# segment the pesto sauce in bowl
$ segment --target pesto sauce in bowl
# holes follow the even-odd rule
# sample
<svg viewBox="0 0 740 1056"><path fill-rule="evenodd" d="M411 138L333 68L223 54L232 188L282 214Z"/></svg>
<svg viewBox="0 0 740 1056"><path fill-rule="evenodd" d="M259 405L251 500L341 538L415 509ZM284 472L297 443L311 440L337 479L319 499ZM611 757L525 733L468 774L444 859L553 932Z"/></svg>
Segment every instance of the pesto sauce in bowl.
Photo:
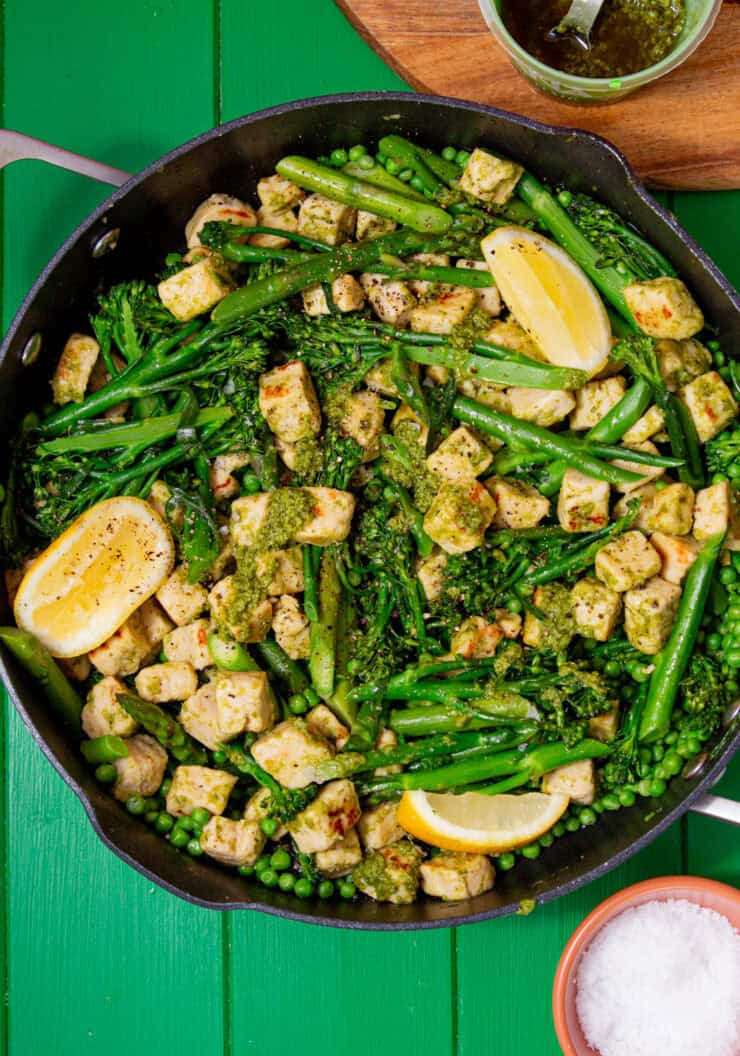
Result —
<svg viewBox="0 0 740 1056"><path fill-rule="evenodd" d="M579 77L603 78L623 76L639 72L661 61L675 48L685 22L685 0L606 0L591 34L591 50L585 51L573 37L566 36L556 41L548 40L548 34L569 10L571 0L501 0L500 15L509 33L532 56L551 67Z"/></svg>

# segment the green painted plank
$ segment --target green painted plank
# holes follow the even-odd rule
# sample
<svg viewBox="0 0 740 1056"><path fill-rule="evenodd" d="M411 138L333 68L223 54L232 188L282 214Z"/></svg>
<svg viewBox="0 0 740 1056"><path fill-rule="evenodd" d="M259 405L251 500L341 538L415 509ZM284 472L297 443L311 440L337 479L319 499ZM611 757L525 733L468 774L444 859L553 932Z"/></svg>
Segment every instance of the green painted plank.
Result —
<svg viewBox="0 0 740 1056"><path fill-rule="evenodd" d="M121 863L97 840L77 800L47 764L15 717L10 721L6 794L7 800L10 967L9 1056L48 1052L68 1056L83 1052L120 1053L143 1048L213 1056L223 1053L222 976L222 919L172 898ZM135 0L118 7L81 0L67 8L42 0L33 7L6 6L5 121L9 126L131 170L213 123L213 11L200 0ZM27 162L8 171L5 182L4 293L5 323L34 277L64 236L108 191L82 178ZM177 76L187 54L186 78Z"/></svg>
<svg viewBox="0 0 740 1056"><path fill-rule="evenodd" d="M232 916L232 975L233 1051L269 1056L294 1049L317 1051L330 1043L331 1052L350 1052L355 1056L375 1056L381 1043L385 1055L447 1056L451 1049L454 999L449 931L398 935L349 933L295 924L253 914ZM266 44L244 53L244 8L237 0L221 0L222 120L291 99L339 91L400 88L404 87L359 38L333 4L295 0L281 9L280 22L291 30L283 32L277 29L275 13L269 6L257 5L250 12L249 38Z"/></svg>

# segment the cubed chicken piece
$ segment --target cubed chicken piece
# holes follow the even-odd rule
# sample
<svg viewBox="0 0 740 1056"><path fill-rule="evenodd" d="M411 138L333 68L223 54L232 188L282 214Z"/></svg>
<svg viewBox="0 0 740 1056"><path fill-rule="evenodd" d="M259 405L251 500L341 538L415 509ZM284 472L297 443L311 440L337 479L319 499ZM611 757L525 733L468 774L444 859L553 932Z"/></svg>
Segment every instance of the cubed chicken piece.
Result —
<svg viewBox="0 0 740 1056"><path fill-rule="evenodd" d="M659 576L655 576L647 582L625 593L625 632L631 644L637 649L649 655L655 655L663 648L671 633L681 596L681 589L678 585L667 582Z"/></svg>
<svg viewBox="0 0 740 1056"><path fill-rule="evenodd" d="M666 534L661 532L654 532L649 540L661 557L662 565L659 576L670 583L680 585L684 580L700 549L699 543L690 535L679 536Z"/></svg>
<svg viewBox="0 0 740 1056"><path fill-rule="evenodd" d="M113 786L113 796L123 802L133 796L149 797L154 795L159 789L163 781L168 760L167 753L154 738L146 734L138 734L126 740L127 757L114 760L113 765L116 771L116 776Z"/></svg>
<svg viewBox="0 0 740 1056"><path fill-rule="evenodd" d="M484 472L490 466L494 456L477 435L467 426L459 426L446 437L426 460L427 467L444 479L453 482L466 482Z"/></svg>
<svg viewBox="0 0 740 1056"><path fill-rule="evenodd" d="M506 390L492 382L477 380L470 378L459 378L457 382L457 391L461 394L473 399L487 407L507 414L511 414L511 404ZM486 434L483 438L490 449L495 451L503 446L503 442Z"/></svg>
<svg viewBox="0 0 740 1056"><path fill-rule="evenodd" d="M361 811L353 782L347 779L342 779L329 782L323 786L311 804L287 823L288 830L300 852L310 854L327 850L352 829L360 818Z"/></svg>
<svg viewBox="0 0 740 1056"><path fill-rule="evenodd" d="M305 191L292 182L276 173L269 177L262 178L257 184L257 195L262 206L273 211L292 208L300 204L306 197Z"/></svg>
<svg viewBox="0 0 740 1056"><path fill-rule="evenodd" d="M219 724L215 682L207 682L183 702L179 716L179 721L186 731L197 741L214 751L224 739Z"/></svg>
<svg viewBox="0 0 740 1056"><path fill-rule="evenodd" d="M487 529L493 520L496 510L495 501L483 484L473 481L465 484L444 482L434 498L424 518L423 527L427 534L448 554L464 553L482 544Z"/></svg>
<svg viewBox="0 0 740 1056"><path fill-rule="evenodd" d="M99 354L100 348L98 343L93 337L74 332L68 339L64 347L51 382L54 403L62 405L72 402L81 402L84 398L88 384Z"/></svg>
<svg viewBox="0 0 740 1056"><path fill-rule="evenodd" d="M617 735L619 724L619 704L616 702L610 710L599 715L593 716L587 720L587 732L589 737L605 742L612 740Z"/></svg>
<svg viewBox="0 0 740 1056"><path fill-rule="evenodd" d="M365 301L365 295L362 287L353 275L347 274L334 279L331 285L332 306L342 313L360 310L363 306ZM302 291L303 311L308 315L313 317L330 314L331 309L328 303L323 285L315 285Z"/></svg>
<svg viewBox="0 0 740 1056"><path fill-rule="evenodd" d="M211 565L208 571L208 578L214 582L217 582L235 570L236 562L235 552L230 537L228 535L223 535L224 530L228 531L228 525L221 526L221 548L218 555Z"/></svg>
<svg viewBox="0 0 740 1056"><path fill-rule="evenodd" d="M461 656L467 659L480 659L494 656L499 643L503 637L503 632L497 623L490 623L480 616L471 616L466 618L452 636L450 648L451 657Z"/></svg>
<svg viewBox="0 0 740 1056"><path fill-rule="evenodd" d="M495 477L486 480L486 486L494 498L496 505L496 514L493 522L496 527L519 530L536 526L549 513L550 501L535 488L531 486L512 479Z"/></svg>
<svg viewBox="0 0 740 1056"><path fill-rule="evenodd" d="M391 430L395 435L399 426L405 423L412 423L417 435L417 441L421 446L426 447L427 442L429 435L429 429L406 403L401 403L391 419Z"/></svg>
<svg viewBox="0 0 740 1056"><path fill-rule="evenodd" d="M356 210L341 203L333 201L319 194L310 194L300 205L298 221L298 229L300 234L323 242L333 246L339 245L351 239L355 229L356 217Z"/></svg>
<svg viewBox="0 0 740 1056"><path fill-rule="evenodd" d="M227 576L216 584L209 593L208 600L212 617L217 625L226 629L229 635L239 642L252 643L264 640L271 627L273 615L273 604L269 599L265 599L246 612L238 603L238 593L236 589L233 576Z"/></svg>
<svg viewBox="0 0 740 1056"><path fill-rule="evenodd" d="M231 506L231 514L230 533L234 546L251 547L257 542L261 531L266 525L272 496L270 492L262 492L243 496L235 500Z"/></svg>
<svg viewBox="0 0 740 1056"><path fill-rule="evenodd" d="M173 701L182 701L196 693L198 686L198 677L192 665L185 660L158 664L142 668L136 676L135 683L137 694L144 699L156 703L163 703Z"/></svg>
<svg viewBox="0 0 740 1056"><path fill-rule="evenodd" d="M673 483L657 491L651 502L646 515L646 521L649 532L658 532L674 535L688 535L692 529L695 497L693 489L686 483Z"/></svg>
<svg viewBox="0 0 740 1056"><path fill-rule="evenodd" d="M499 315L503 306L501 297L498 288L492 284L491 286L475 289L476 301L476 306L490 316L495 317ZM485 261L472 260L461 258L456 261L456 267L471 270L477 270L491 273Z"/></svg>
<svg viewBox="0 0 740 1056"><path fill-rule="evenodd" d="M252 747L252 753L257 762L287 789L303 788L318 780L318 767L334 755L333 749L326 739L310 731L304 720L293 718L280 723L269 732L260 736Z"/></svg>
<svg viewBox="0 0 740 1056"><path fill-rule="evenodd" d="M653 338L682 339L691 338L703 328L704 322L703 314L685 285L678 277L661 277L627 285L623 290L624 300L642 331Z"/></svg>
<svg viewBox="0 0 740 1056"><path fill-rule="evenodd" d="M126 711L117 699L118 694L125 694L129 692L127 686L116 677L106 676L93 686L89 692L81 714L82 728L89 738L94 738L107 735L129 737L137 731L138 723Z"/></svg>
<svg viewBox="0 0 740 1056"><path fill-rule="evenodd" d="M223 740L230 740L242 733L261 733L271 728L275 722L277 710L277 704L266 673L260 671L254 672L232 672L220 671L215 678L215 696L218 728Z"/></svg>
<svg viewBox="0 0 740 1056"><path fill-rule="evenodd" d="M579 634L603 642L611 636L621 615L622 601L619 593L597 579L589 576L577 581L572 590L573 615Z"/></svg>
<svg viewBox="0 0 740 1056"><path fill-rule="evenodd" d="M710 351L696 339L681 340L663 340L656 343L656 352L662 378L670 391L677 392L684 386L712 368L712 357Z"/></svg>
<svg viewBox="0 0 740 1056"><path fill-rule="evenodd" d="M545 361L546 357L539 347L518 322L511 315L504 320L497 320L482 336L483 341L499 347L519 352L538 361Z"/></svg>
<svg viewBox="0 0 740 1056"><path fill-rule="evenodd" d="M166 522L172 522L175 527L181 528L184 520L184 511L172 501L172 491L164 480L155 480L151 487L147 501Z"/></svg>
<svg viewBox="0 0 740 1056"><path fill-rule="evenodd" d="M651 466L629 460L628 454L630 450L639 451L655 455L659 454L658 448L650 440L642 443L628 446L624 444L626 458L610 460L612 465L638 475L640 479L630 483L616 485L617 490L625 494L629 494L645 485L657 480L665 474L665 467Z"/></svg>
<svg viewBox="0 0 740 1056"><path fill-rule="evenodd" d="M383 727L377 737L375 743L375 748L385 750L397 747L398 743L398 738L395 732L391 729L387 727ZM375 768L373 772L375 776L384 776L401 772L402 768L399 764L392 764L387 766Z"/></svg>
<svg viewBox="0 0 740 1056"><path fill-rule="evenodd" d="M175 769L166 799L167 812L176 816L185 816L191 814L193 810L199 807L206 809L213 815L222 815L237 780L236 776L215 768L196 765L180 765Z"/></svg>
<svg viewBox="0 0 740 1056"><path fill-rule="evenodd" d="M420 871L422 890L428 895L450 901L456 901L477 896L493 888L495 879L495 871L488 857L482 854L445 851L421 864Z"/></svg>
<svg viewBox="0 0 740 1056"><path fill-rule="evenodd" d="M266 787L261 787L248 799L243 816L244 820L259 822L268 817L272 817L273 806L272 793ZM287 834L287 830L283 824L279 824L278 827L269 839L276 842L284 838Z"/></svg>
<svg viewBox="0 0 740 1056"><path fill-rule="evenodd" d="M152 648L138 609L112 636L87 655L94 667L104 675L128 676L134 674L151 655Z"/></svg>
<svg viewBox="0 0 740 1056"><path fill-rule="evenodd" d="M210 487L217 502L232 498L238 494L241 488L240 480L234 476L234 472L247 466L250 460L249 453L245 451L219 455L214 458L210 465L209 476Z"/></svg>
<svg viewBox="0 0 740 1056"><path fill-rule="evenodd" d="M595 798L596 786L593 760L589 759L566 764L544 774L542 778L542 791L547 794L564 794L570 797L571 802L583 805L589 805L593 803Z"/></svg>
<svg viewBox="0 0 740 1056"><path fill-rule="evenodd" d="M595 561L596 576L614 591L623 592L631 590L659 573L661 566L661 557L641 531L631 530L612 540L598 551Z"/></svg>
<svg viewBox="0 0 740 1056"><path fill-rule="evenodd" d="M313 499L312 515L295 534L296 541L321 546L344 541L349 533L355 506L355 498L351 492L325 487L309 487L304 489Z"/></svg>
<svg viewBox="0 0 740 1056"><path fill-rule="evenodd" d="M163 643L163 649L166 659L171 662L184 661L188 662L197 670L202 670L213 662L208 647L207 641L210 625L208 619L200 619L188 625L174 629L166 634Z"/></svg>
<svg viewBox="0 0 740 1056"><path fill-rule="evenodd" d="M444 551L435 548L430 556L419 560L417 564L417 576L421 583L427 601L434 602L441 597L444 581L444 571L448 560L447 555Z"/></svg>
<svg viewBox="0 0 740 1056"><path fill-rule="evenodd" d="M321 736L334 745L336 749L341 749L349 738L349 731L325 704L319 704L306 714L306 724L310 732Z"/></svg>
<svg viewBox="0 0 740 1056"><path fill-rule="evenodd" d="M410 327L413 332L449 335L454 328L462 324L475 306L475 291L467 287L451 287L443 289L436 297L419 305L412 310L410 318Z"/></svg>
<svg viewBox="0 0 740 1056"><path fill-rule="evenodd" d="M369 389L382 395L396 398L400 395L396 386L392 379L393 364L392 359L388 357L377 361L364 377L364 382ZM418 377L419 373L419 366L411 361L408 365L411 373Z"/></svg>
<svg viewBox="0 0 740 1056"><path fill-rule="evenodd" d="M92 670L92 666L87 655L83 655L78 657L58 658L55 661L69 680L83 682L87 680Z"/></svg>
<svg viewBox="0 0 740 1056"><path fill-rule="evenodd" d="M398 328L407 328L413 310L418 303L406 283L399 280L388 280L386 276L374 273L363 273L360 277L360 282L369 303L377 317L383 322Z"/></svg>
<svg viewBox="0 0 740 1056"><path fill-rule="evenodd" d="M276 229L292 234L297 233L298 229L298 219L296 213L291 208L271 209L263 206L258 210L257 217L258 226ZM286 237L264 233L257 233L249 238L249 245L271 249L281 249L290 245L290 239Z"/></svg>
<svg viewBox="0 0 740 1056"><path fill-rule="evenodd" d="M624 517L634 509L633 503L638 502L637 514L633 524L635 528L647 533L650 507L653 499L657 492L656 484L650 483L622 496L614 506L613 515L615 519Z"/></svg>
<svg viewBox="0 0 740 1056"><path fill-rule="evenodd" d="M699 440L703 443L710 440L720 432L737 416L738 406L728 386L716 371L710 371L693 380L683 388L681 396L688 409L696 429Z"/></svg>
<svg viewBox="0 0 740 1056"><path fill-rule="evenodd" d="M169 618L154 598L150 598L140 606L138 611L145 634L153 650L160 647L166 635L172 631L174 624Z"/></svg>
<svg viewBox="0 0 740 1056"><path fill-rule="evenodd" d="M264 551L257 556L256 563L256 572L260 581L266 583L265 589L270 596L303 592L304 586L303 561L302 549L297 545L284 549Z"/></svg>
<svg viewBox="0 0 740 1056"><path fill-rule="evenodd" d="M698 540L702 542L719 533L726 532L732 523L733 515L733 499L730 483L724 481L700 490L696 493L694 509L693 536Z"/></svg>
<svg viewBox="0 0 740 1056"><path fill-rule="evenodd" d="M218 268L213 257L209 256L181 270L158 284L158 291L160 299L166 308L180 321L188 321L210 310L217 304L233 289L233 285L226 273Z"/></svg>
<svg viewBox="0 0 740 1056"><path fill-rule="evenodd" d="M390 219L380 217L373 213L358 209L356 221L356 237L357 241L362 241L377 238L392 232L397 228L396 222Z"/></svg>
<svg viewBox="0 0 740 1056"><path fill-rule="evenodd" d="M570 415L569 422L570 428L574 430L587 430L598 424L601 420L623 397L626 389L624 378L620 376L615 376L600 380L589 381L574 393L575 407Z"/></svg>
<svg viewBox="0 0 740 1056"><path fill-rule="evenodd" d="M261 854L267 839L256 821L234 820L214 815L203 828L200 837L200 845L205 854L224 865L240 867L252 867Z"/></svg>
<svg viewBox="0 0 740 1056"><path fill-rule="evenodd" d="M589 532L604 527L609 521L610 486L607 482L594 479L572 468L568 468L563 477L557 505L557 513L560 524L567 532Z"/></svg>
<svg viewBox="0 0 740 1056"><path fill-rule="evenodd" d="M283 650L293 659L308 659L310 655L310 629L309 622L296 598L289 595L282 595L275 604L273 612L272 627L276 640Z"/></svg>
<svg viewBox="0 0 740 1056"><path fill-rule="evenodd" d="M502 632L504 638L509 640L517 638L521 632L523 623L522 616L518 613L514 613L502 608L495 610L496 621Z"/></svg>
<svg viewBox="0 0 740 1056"><path fill-rule="evenodd" d="M507 390L512 416L518 419L536 424L543 427L548 427L565 419L575 407L575 400L572 392L565 390L540 390L516 387L511 387Z"/></svg>
<svg viewBox="0 0 740 1056"><path fill-rule="evenodd" d="M475 148L471 153L459 182L460 189L466 193L485 202L497 205L504 205L512 195L523 172L523 167L515 162L500 158L480 148Z"/></svg>
<svg viewBox="0 0 740 1056"><path fill-rule="evenodd" d="M185 234L188 248L193 248L201 245L200 234L206 223L213 222L225 222L240 226L254 226L256 222L256 215L252 208L237 198L221 193L215 193L206 198L197 208L186 225Z"/></svg>
<svg viewBox="0 0 740 1056"><path fill-rule="evenodd" d="M560 583L554 582L537 587L532 598L533 605L543 614L543 619L538 618L532 612L526 611L522 635L522 642L533 648L564 652L567 648L576 632L576 627L573 615L571 591Z"/></svg>
<svg viewBox="0 0 740 1056"><path fill-rule="evenodd" d="M314 859L314 863L319 872L324 876L332 879L347 876L362 859L362 851L356 829L352 828L346 835L327 850L316 852Z"/></svg>
<svg viewBox="0 0 740 1056"><path fill-rule="evenodd" d="M208 592L201 584L188 582L188 567L184 564L177 567L156 593L157 600L170 618L179 626L183 626L192 622L204 611L208 603Z"/></svg>
<svg viewBox="0 0 740 1056"><path fill-rule="evenodd" d="M663 430L665 423L665 418L661 409L656 405L652 405L631 428L624 433L622 440L626 445L631 446L643 443Z"/></svg>
<svg viewBox="0 0 740 1056"><path fill-rule="evenodd" d="M368 389L364 389L353 393L347 398L340 424L340 429L343 434L352 438L364 451L363 461L369 461L377 457L379 450L379 440L385 423L385 412L378 394Z"/></svg>
<svg viewBox="0 0 740 1056"><path fill-rule="evenodd" d="M419 253L409 256L409 262L414 262L422 265L448 267L450 266L450 255L445 253ZM425 298L436 288L439 293L443 289L450 289L448 285L441 286L431 281L415 279L408 281L408 286L417 298Z"/></svg>
<svg viewBox="0 0 740 1056"><path fill-rule="evenodd" d="M361 863L352 872L351 879L362 893L375 900L397 904L409 904L415 901L419 883L419 869L422 853L410 840L402 839L389 846L369 851Z"/></svg>
<svg viewBox="0 0 740 1056"><path fill-rule="evenodd" d="M271 430L287 443L294 443L306 437L318 434L321 428L321 412L317 395L310 374L302 361L292 361L261 375L259 381L259 407Z"/></svg>

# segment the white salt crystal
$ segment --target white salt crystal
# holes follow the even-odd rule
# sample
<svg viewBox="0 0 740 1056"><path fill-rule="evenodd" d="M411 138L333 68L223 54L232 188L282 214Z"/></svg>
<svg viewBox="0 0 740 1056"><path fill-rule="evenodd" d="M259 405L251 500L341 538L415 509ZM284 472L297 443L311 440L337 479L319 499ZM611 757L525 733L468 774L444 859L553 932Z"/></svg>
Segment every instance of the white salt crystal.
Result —
<svg viewBox="0 0 740 1056"><path fill-rule="evenodd" d="M740 935L725 916L684 899L654 901L623 911L600 930L587 949L578 967L576 1002L578 1016L587 1042L603 1056L698 1056L737 1056L740 1052Z"/></svg>

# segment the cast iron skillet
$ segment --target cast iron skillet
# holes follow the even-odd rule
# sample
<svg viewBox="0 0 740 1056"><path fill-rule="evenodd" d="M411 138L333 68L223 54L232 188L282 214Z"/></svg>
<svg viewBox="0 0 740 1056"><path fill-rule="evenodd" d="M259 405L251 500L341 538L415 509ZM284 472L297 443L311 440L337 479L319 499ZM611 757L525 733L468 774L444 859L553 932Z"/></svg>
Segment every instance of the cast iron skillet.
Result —
<svg viewBox="0 0 740 1056"><path fill-rule="evenodd" d="M489 107L431 96L394 93L361 93L310 99L257 112L206 133L171 152L117 189L67 240L36 281L13 322L0 351L0 451L23 413L45 399L51 365L69 332L85 328L97 289L114 281L156 271L165 253L183 244L183 226L197 204L213 191L225 191L253 200L257 180L285 153L325 154L330 147L376 140L391 129L440 149L450 140L463 148L480 144L515 158L546 179L595 194L634 223L674 263L728 348L738 337L740 301L718 270L668 213L653 201L614 146L588 133L545 126ZM467 902L451 904L424 898L412 905L307 901L253 884L213 863L183 856L126 811L94 779L73 742L49 712L32 683L11 659L4 657L0 667L17 710L42 751L80 799L99 837L120 857L157 884L187 900L207 907L255 909L303 921L350 928L400 930L461 924L512 913L524 899L551 900L597 878L627 860L683 814L716 781L740 742L740 730L719 744L699 778L673 781L669 794L657 802L642 801L629 810L603 815L595 826L561 838L536 861L522 860L513 872L498 877L495 890ZM50 157L50 148L27 142L22 150L0 140L0 162L19 156ZM60 163L92 173L94 164L66 156ZM98 165L97 173L112 183L123 182L125 175ZM118 228L117 248L100 254L116 237L103 237ZM42 335L42 354L32 363L39 347L33 335ZM7 621L7 600L0 618Z"/></svg>

